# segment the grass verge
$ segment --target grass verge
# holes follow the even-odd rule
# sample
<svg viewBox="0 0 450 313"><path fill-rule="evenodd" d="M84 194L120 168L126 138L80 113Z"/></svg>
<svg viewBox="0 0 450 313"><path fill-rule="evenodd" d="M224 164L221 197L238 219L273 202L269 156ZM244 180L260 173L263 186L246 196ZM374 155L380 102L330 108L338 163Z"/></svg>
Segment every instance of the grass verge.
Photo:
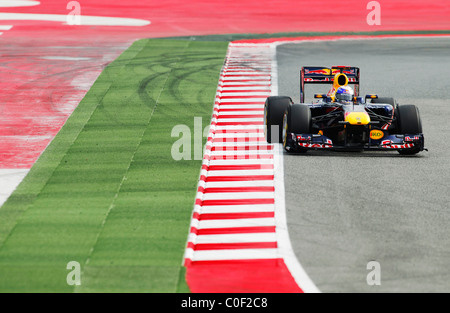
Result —
<svg viewBox="0 0 450 313"><path fill-rule="evenodd" d="M145 39L136 42L121 56L107 67L19 187L0 210L0 292L184 292L188 290L183 279L182 259L202 160L173 160L171 153L172 144L178 139L171 136L172 127L183 124L194 130L194 117L202 117L203 127L209 125L219 73L223 63L228 43L185 40ZM65 280L70 271L65 267L71 260L81 264L81 286L69 286Z"/></svg>

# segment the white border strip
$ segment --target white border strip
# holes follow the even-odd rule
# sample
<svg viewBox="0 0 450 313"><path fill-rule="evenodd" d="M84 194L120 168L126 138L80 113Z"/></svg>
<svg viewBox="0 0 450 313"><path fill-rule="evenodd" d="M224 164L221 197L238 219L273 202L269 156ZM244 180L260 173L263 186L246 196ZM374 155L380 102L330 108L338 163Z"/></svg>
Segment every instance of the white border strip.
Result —
<svg viewBox="0 0 450 313"><path fill-rule="evenodd" d="M282 255L286 265L290 272L296 282L305 293L319 293L320 291L307 274L298 260L293 250L288 230L285 201L284 168L283 155L283 149L281 144L274 144L274 174L275 196L275 209L276 231L278 246L278 248ZM273 96L278 95L278 68L276 54L278 43L273 43L270 48L272 53L272 80L271 84Z"/></svg>

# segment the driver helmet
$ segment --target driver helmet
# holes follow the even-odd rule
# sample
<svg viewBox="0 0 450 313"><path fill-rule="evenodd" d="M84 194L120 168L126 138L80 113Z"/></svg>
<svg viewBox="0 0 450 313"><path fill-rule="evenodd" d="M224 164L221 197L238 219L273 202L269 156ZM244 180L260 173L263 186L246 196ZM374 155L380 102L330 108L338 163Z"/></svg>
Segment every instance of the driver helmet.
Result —
<svg viewBox="0 0 450 313"><path fill-rule="evenodd" d="M349 103L353 102L354 94L354 92L352 88L348 86L342 86L338 88L335 94L336 101L338 102L345 103Z"/></svg>

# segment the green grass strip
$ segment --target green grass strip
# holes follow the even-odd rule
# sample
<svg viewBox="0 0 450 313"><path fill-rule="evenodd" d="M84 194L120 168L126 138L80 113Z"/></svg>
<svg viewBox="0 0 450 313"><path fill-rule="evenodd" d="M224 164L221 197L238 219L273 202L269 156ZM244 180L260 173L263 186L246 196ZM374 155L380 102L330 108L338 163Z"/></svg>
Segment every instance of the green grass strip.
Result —
<svg viewBox="0 0 450 313"><path fill-rule="evenodd" d="M172 144L178 139L170 136L174 126L184 124L193 130L195 117L202 117L203 127L209 125L218 80L228 43L182 40L147 39L138 41L107 67L16 191L0 210L0 292L187 292L182 261L196 190L201 160L173 160L171 153ZM65 280L70 271L66 267L71 260L81 263L81 286L69 286Z"/></svg>

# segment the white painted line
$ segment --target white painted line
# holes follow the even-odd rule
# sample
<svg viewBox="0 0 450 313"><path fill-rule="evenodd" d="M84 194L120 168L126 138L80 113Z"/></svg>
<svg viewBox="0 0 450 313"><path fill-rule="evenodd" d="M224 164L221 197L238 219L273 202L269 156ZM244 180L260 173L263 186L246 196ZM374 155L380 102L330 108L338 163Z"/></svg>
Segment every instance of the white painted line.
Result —
<svg viewBox="0 0 450 313"><path fill-rule="evenodd" d="M202 206L201 209L201 213L228 213L257 212L274 212L275 208L273 204L266 204L264 205L245 205L223 206Z"/></svg>
<svg viewBox="0 0 450 313"><path fill-rule="evenodd" d="M39 1L23 0L0 0L0 7L18 7L35 6L40 4L40 2Z"/></svg>
<svg viewBox="0 0 450 313"><path fill-rule="evenodd" d="M222 121L225 122L261 122L261 123L263 122L263 118L231 118L224 116L219 116L217 119L218 122Z"/></svg>
<svg viewBox="0 0 450 313"><path fill-rule="evenodd" d="M243 92L239 91L224 90L223 89L221 93L223 97L224 96L235 96L235 97L239 96L244 97L252 96L257 97L268 97L270 94L270 90L265 91L259 90Z"/></svg>
<svg viewBox="0 0 450 313"><path fill-rule="evenodd" d="M196 237L195 242L199 244L210 243L243 243L266 242L276 242L276 237L275 233L250 233L246 234L232 234L210 235L199 235L191 234Z"/></svg>
<svg viewBox="0 0 450 313"><path fill-rule="evenodd" d="M272 180L253 180L255 181L249 180L251 181L243 181L239 182L239 187L273 187L274 185L274 181ZM236 182L234 181L221 181L217 182L206 182L206 188L221 188L232 187L236 187Z"/></svg>
<svg viewBox="0 0 450 313"><path fill-rule="evenodd" d="M217 125L216 128L217 131L233 132L233 130L241 130L250 129L252 130L257 129L260 131L264 132L264 125L229 125L225 126Z"/></svg>
<svg viewBox="0 0 450 313"><path fill-rule="evenodd" d="M94 16L80 15L81 25L88 26L86 25L109 26L145 26L150 24L150 21L139 19L127 18ZM37 21L43 21L60 22L67 25L67 15L63 14L46 14L24 13L0 13L0 20L14 20Z"/></svg>
<svg viewBox="0 0 450 313"><path fill-rule="evenodd" d="M221 193L223 192L215 193L205 193L203 197L203 200L215 200L236 199L270 199L268 198L274 199L274 192L243 192Z"/></svg>
<svg viewBox="0 0 450 313"><path fill-rule="evenodd" d="M264 97L260 97L244 98L223 98L219 97L225 102L231 102L229 103L235 102L244 103L242 104L249 103L260 102L263 106L267 97L262 96Z"/></svg>
<svg viewBox="0 0 450 313"><path fill-rule="evenodd" d="M252 81L248 82L234 81L228 81L224 80L223 79L222 84L223 87L233 85L238 85L244 87L248 85L253 85L270 86L268 85L270 84L265 81Z"/></svg>
<svg viewBox="0 0 450 313"><path fill-rule="evenodd" d="M263 91L270 91L270 87L269 85L253 86L240 86L240 84L238 88L238 86L227 87L227 86L222 87L221 91L224 92L230 91L234 92L243 91L254 91L252 90L258 91L262 90Z"/></svg>
<svg viewBox="0 0 450 313"><path fill-rule="evenodd" d="M0 30L4 31L5 30L9 30L14 26L12 25L0 25Z"/></svg>
<svg viewBox="0 0 450 313"><path fill-rule="evenodd" d="M0 169L0 207L3 205L28 173L30 171L27 169Z"/></svg>
<svg viewBox="0 0 450 313"><path fill-rule="evenodd" d="M221 260L234 260L257 259L275 259L280 257L277 252L277 249L228 249L224 250L202 250L193 252L193 261Z"/></svg>
<svg viewBox="0 0 450 313"><path fill-rule="evenodd" d="M275 218L255 218L253 219L231 219L213 220L209 220L199 221L199 229L223 228L238 227L256 227L271 226L275 226Z"/></svg>
<svg viewBox="0 0 450 313"><path fill-rule="evenodd" d="M284 259L285 263L294 279L296 282L305 293L318 293L320 291L309 277L298 260L292 248L287 223L285 200L284 173L283 149L281 144L274 144L274 171L275 193L275 209L277 235L278 248ZM271 49L272 51L272 95L278 95L278 74L276 54L276 49L277 45L272 45Z"/></svg>
<svg viewBox="0 0 450 313"><path fill-rule="evenodd" d="M208 171L208 177L223 176L250 176L269 175L274 175L273 170L227 170L211 171L212 170Z"/></svg>
<svg viewBox="0 0 450 313"><path fill-rule="evenodd" d="M250 157L272 155L272 151L268 150L250 150L236 151L232 150L227 147L221 147L220 149L213 151L211 151L210 155L217 159L218 158L229 160L234 158L237 156L242 156L242 155Z"/></svg>
<svg viewBox="0 0 450 313"><path fill-rule="evenodd" d="M225 75L223 78L223 80L230 81L239 81L244 80L261 81L268 81L270 78L270 76L230 76ZM0 16L1 18L1 14Z"/></svg>
<svg viewBox="0 0 450 313"><path fill-rule="evenodd" d="M249 159L237 160L232 159L234 160L212 160L210 161L210 165L245 165L262 164L260 165L267 164L273 164L273 159L265 159L253 160Z"/></svg>
<svg viewBox="0 0 450 313"><path fill-rule="evenodd" d="M224 73L225 77L227 75L238 75L247 76L253 74L267 74L268 76L270 75L270 71L266 70L267 71L253 70L242 71L236 70L226 70Z"/></svg>
<svg viewBox="0 0 450 313"><path fill-rule="evenodd" d="M226 116L239 115L253 115L257 114L259 115L263 115L263 112L259 110L255 110L257 111L219 111L219 115L218 113L219 118L226 118ZM263 108L262 106L261 108Z"/></svg>
<svg viewBox="0 0 450 313"><path fill-rule="evenodd" d="M240 133L229 131L231 132L223 133L217 133L215 136L216 139L223 139L227 140L229 138L233 139L237 139L241 140L246 138L250 138L254 137L259 138L264 136L264 132L244 132Z"/></svg>
<svg viewBox="0 0 450 313"><path fill-rule="evenodd" d="M268 145L268 144L263 142L257 143L252 142L254 143L246 142L244 139L246 138L242 138L238 140L236 140L214 141L214 145L216 148L223 147L228 147L230 151L234 147L249 147L249 149L258 149L258 147L264 147L260 149L262 149ZM223 149L226 150L226 148Z"/></svg>

